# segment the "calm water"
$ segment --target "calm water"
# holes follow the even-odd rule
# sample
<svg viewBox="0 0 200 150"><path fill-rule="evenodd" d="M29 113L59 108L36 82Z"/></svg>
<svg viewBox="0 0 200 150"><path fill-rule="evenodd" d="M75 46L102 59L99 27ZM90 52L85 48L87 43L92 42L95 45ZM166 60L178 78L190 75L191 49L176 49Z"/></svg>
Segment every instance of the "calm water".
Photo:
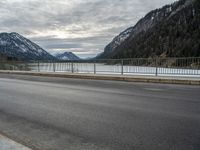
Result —
<svg viewBox="0 0 200 150"><path fill-rule="evenodd" d="M155 75L157 71L158 76L159 75L174 75L183 76L190 75L200 77L200 70L188 69L168 68L158 68L154 67L136 66L131 66L127 65L123 66L123 69L121 65L107 65L100 63L93 65L95 64L89 63L75 63L74 62L73 67L71 63L57 63L54 65L51 63L40 63L39 67L39 71L44 72L53 72L55 69L55 72L72 72L72 66L73 68L73 72L78 73L87 73L106 74L122 74L122 69L123 71L123 74L136 75L134 74L149 75ZM31 68L31 71L38 71L38 64L34 63L30 64L29 63L29 68Z"/></svg>

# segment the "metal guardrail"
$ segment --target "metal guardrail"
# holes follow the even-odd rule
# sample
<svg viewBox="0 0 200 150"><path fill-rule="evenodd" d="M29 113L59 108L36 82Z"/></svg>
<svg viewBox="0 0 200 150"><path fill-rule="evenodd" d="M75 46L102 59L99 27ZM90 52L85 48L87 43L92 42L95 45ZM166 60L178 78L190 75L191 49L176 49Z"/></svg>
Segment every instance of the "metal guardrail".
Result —
<svg viewBox="0 0 200 150"><path fill-rule="evenodd" d="M105 74L122 74L131 75L135 74L150 75L177 75L181 75L200 76L200 57L192 57L190 58L144 58L122 59L111 59L91 60L69 61L58 61L54 62L50 61L34 61L30 62L10 61L0 61L0 70L16 70L27 71L50 72L59 72L82 73Z"/></svg>

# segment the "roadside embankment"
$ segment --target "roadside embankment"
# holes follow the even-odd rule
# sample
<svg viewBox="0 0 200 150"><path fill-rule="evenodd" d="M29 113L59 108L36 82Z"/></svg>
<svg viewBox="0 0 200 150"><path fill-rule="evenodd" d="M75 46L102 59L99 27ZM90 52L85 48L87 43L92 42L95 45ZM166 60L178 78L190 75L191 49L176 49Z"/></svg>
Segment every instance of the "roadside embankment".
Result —
<svg viewBox="0 0 200 150"><path fill-rule="evenodd" d="M156 83L172 84L176 84L195 85L200 85L200 78L198 77L187 77L169 76L156 76L138 75L114 75L96 74L92 74L70 73L51 72L39 72L21 71L7 71L1 70L0 73L7 74L27 75L38 76L54 77L71 78L85 79L100 80L107 80L118 81L137 82Z"/></svg>

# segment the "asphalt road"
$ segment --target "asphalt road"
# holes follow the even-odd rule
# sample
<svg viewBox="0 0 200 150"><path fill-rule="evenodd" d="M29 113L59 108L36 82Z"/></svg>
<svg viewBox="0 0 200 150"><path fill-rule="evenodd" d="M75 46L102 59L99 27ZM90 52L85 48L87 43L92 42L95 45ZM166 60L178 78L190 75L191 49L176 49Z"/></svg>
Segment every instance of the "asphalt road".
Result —
<svg viewBox="0 0 200 150"><path fill-rule="evenodd" d="M27 76L13 75L0 75L0 133L9 137L31 148L41 150L200 150L200 86L195 86L135 83L106 81L84 80Z"/></svg>

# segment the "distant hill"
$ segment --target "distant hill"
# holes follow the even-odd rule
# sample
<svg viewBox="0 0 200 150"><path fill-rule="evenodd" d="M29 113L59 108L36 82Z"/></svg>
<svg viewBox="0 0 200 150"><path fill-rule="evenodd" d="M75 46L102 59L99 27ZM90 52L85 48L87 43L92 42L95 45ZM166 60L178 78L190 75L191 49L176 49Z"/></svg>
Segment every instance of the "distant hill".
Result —
<svg viewBox="0 0 200 150"><path fill-rule="evenodd" d="M73 53L71 52L63 52L65 53L56 54L55 57L59 60L80 60L80 58Z"/></svg>
<svg viewBox="0 0 200 150"><path fill-rule="evenodd" d="M26 38L17 33L13 33L0 33L0 54L7 55L5 56L11 57L18 58L16 59L29 61L32 60L55 60L56 58L54 57L39 46Z"/></svg>
<svg viewBox="0 0 200 150"><path fill-rule="evenodd" d="M158 56L161 57L200 57L200 0L181 0L169 5L167 5L159 9L154 10L150 12L143 18L133 27L131 27L121 33L116 37L105 47L104 52L97 57L98 59L107 58L126 58L145 57L145 58Z"/></svg>

